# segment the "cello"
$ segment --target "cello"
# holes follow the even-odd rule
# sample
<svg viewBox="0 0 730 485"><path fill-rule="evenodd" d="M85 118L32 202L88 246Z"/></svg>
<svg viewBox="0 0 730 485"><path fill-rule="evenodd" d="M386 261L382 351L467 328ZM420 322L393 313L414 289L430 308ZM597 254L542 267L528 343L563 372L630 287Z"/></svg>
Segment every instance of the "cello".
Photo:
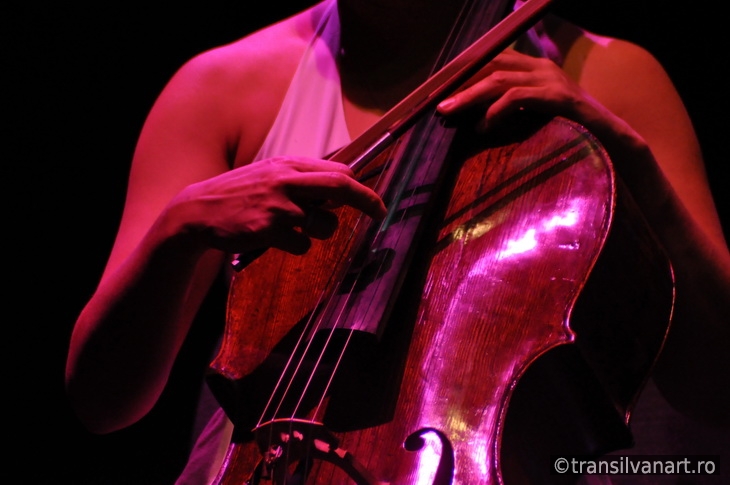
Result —
<svg viewBox="0 0 730 485"><path fill-rule="evenodd" d="M269 251L248 264L235 276L229 293L226 326L220 350L210 367L209 384L235 428L217 484L284 484L547 483L550 479L549 454L598 454L631 445L628 421L632 406L660 350L670 317L673 297L671 266L645 225L597 140L580 126L562 118L525 120L519 130L482 140L443 125L433 114L435 103L528 28L551 3L546 0L529 0L473 43L471 36L503 14L500 1L468 14L467 36L454 42L452 60L354 142L330 157L351 166L360 180L374 185L390 210L386 220L373 224L346 208L339 209L340 229L331 239L317 244L303 257Z"/></svg>

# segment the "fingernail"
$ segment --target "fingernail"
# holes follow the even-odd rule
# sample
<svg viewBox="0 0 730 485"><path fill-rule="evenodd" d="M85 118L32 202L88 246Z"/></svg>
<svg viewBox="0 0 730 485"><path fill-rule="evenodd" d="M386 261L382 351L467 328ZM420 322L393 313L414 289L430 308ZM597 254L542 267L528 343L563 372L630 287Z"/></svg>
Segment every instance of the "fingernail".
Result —
<svg viewBox="0 0 730 485"><path fill-rule="evenodd" d="M447 98L438 104L437 108L440 110L447 110L452 106L454 105L455 101L451 98Z"/></svg>

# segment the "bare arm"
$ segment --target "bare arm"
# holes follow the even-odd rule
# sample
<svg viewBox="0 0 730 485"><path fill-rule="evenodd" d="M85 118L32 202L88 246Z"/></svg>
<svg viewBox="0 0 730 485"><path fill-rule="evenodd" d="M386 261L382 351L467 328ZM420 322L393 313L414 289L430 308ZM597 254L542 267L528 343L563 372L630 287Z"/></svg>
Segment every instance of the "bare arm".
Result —
<svg viewBox="0 0 730 485"><path fill-rule="evenodd" d="M242 253L262 247L273 247L296 254L306 252L313 238L325 238L332 234L337 222L331 212L310 205L313 200L347 204L378 218L386 211L377 194L356 182L347 166L329 161L292 157L249 163L271 122L298 58L299 26L312 24L308 20L282 24L248 41L207 53L184 66L165 87L146 120L133 158L123 216L113 248L100 283L77 320L72 335L66 369L67 390L75 411L89 429L101 433L117 430L138 421L154 406L164 387L187 332L227 253Z"/></svg>
<svg viewBox="0 0 730 485"><path fill-rule="evenodd" d="M205 252L201 246L176 235L184 232L173 205L167 203L186 186L228 170L228 162L218 145L223 146L221 139L216 139L211 129L208 140L193 134L196 129L195 119L203 115L194 101L194 92L200 81L195 80L194 69L187 65L167 86L148 117L134 155L123 216L112 251L97 289L77 320L72 336L66 372L69 395L78 415L94 432L112 431L137 420L151 408L164 387L170 369L200 303L220 266L223 252Z"/></svg>
<svg viewBox="0 0 730 485"><path fill-rule="evenodd" d="M730 256L707 180L700 147L683 104L666 73L654 58L631 44L616 42L606 48L594 48L580 83L635 130L636 136L629 130L622 136L628 140L623 149L607 135L603 137L612 145L616 143L614 159L617 169L642 208L651 226L668 252L674 268L677 288L672 328L655 374L656 382L673 405L696 417L727 424L730 399L725 381L730 367L726 346L730 336ZM624 58L619 65L610 59Z"/></svg>

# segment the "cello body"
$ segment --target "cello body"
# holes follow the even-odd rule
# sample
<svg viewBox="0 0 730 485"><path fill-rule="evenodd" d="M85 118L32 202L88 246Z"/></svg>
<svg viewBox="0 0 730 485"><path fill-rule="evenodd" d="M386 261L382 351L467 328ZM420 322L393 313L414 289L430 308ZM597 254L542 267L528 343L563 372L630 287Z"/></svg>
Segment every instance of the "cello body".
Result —
<svg viewBox="0 0 730 485"><path fill-rule="evenodd" d="M226 327L221 349L210 367L209 385L234 425L234 434L216 484L432 484L567 483L571 477L552 474L550 454L596 455L631 446L629 415L660 351L671 318L674 290L671 266L624 189L601 145L581 126L561 118L524 124L522 129L484 141L460 140L447 159L448 170L435 195L437 210L430 212L380 333L338 328L311 334L305 327L322 308L322 295L338 294L332 282L332 269L354 250L350 233L359 216L346 207L338 209L340 227L332 239L316 242L305 256L291 256L271 249L235 276L229 295ZM291 379L294 398L282 398L276 414L260 419L294 354L309 378ZM301 341L312 343L299 355ZM308 398L311 389L325 398Z"/></svg>

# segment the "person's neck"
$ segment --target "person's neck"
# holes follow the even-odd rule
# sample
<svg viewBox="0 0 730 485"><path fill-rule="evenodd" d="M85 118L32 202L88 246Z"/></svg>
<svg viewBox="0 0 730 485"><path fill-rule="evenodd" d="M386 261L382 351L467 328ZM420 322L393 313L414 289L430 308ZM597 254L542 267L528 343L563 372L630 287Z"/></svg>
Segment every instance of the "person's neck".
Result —
<svg viewBox="0 0 730 485"><path fill-rule="evenodd" d="M339 60L343 86L348 96L354 103L369 109L385 111L422 83L433 70L436 61L456 19L463 2L456 0L338 0L341 29L341 50Z"/></svg>

